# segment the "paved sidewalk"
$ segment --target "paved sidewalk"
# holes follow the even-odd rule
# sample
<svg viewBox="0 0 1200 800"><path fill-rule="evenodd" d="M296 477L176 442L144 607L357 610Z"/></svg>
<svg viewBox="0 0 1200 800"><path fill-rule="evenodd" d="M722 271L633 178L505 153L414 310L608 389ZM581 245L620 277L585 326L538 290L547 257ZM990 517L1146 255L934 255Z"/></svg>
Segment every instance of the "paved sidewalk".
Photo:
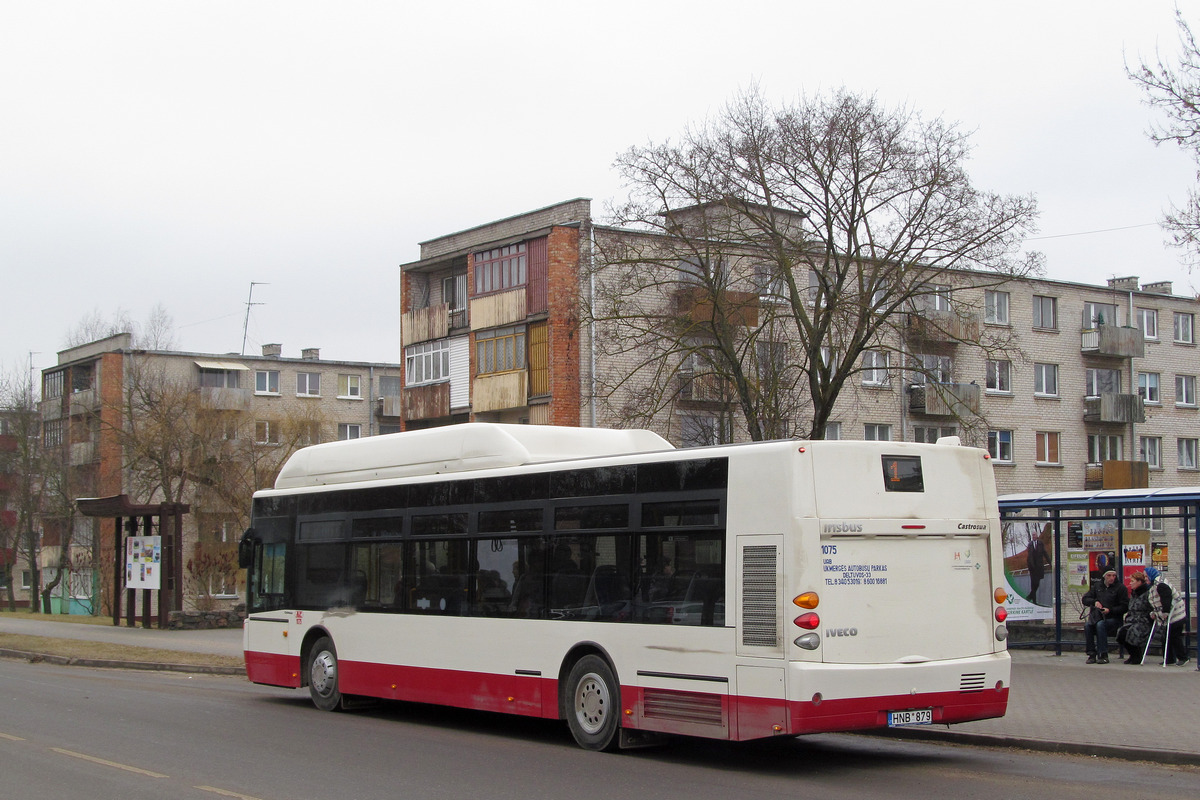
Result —
<svg viewBox="0 0 1200 800"><path fill-rule="evenodd" d="M1071 652L1056 657L1052 651L1014 649L1009 709L1005 718L952 725L889 730L886 735L1062 752L1200 766L1200 679L1194 659L1184 667L1128 666L1115 661L1107 665L1085 665L1083 653ZM62 623L0 614L0 632L90 640L183 651L237 656L242 653L241 630L175 631Z"/></svg>

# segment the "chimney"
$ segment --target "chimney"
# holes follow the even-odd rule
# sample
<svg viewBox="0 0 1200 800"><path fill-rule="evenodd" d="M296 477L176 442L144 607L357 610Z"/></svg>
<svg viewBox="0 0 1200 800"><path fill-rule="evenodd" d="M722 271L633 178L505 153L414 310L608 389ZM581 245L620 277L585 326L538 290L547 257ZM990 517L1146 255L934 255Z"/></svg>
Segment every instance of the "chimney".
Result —
<svg viewBox="0 0 1200 800"><path fill-rule="evenodd" d="M1126 277L1116 277L1108 279L1108 285L1110 289L1125 291L1138 291L1139 287L1139 278L1136 276L1130 276Z"/></svg>
<svg viewBox="0 0 1200 800"><path fill-rule="evenodd" d="M262 347L262 355L265 357L281 357L282 344L274 343L272 344L264 344Z"/></svg>
<svg viewBox="0 0 1200 800"><path fill-rule="evenodd" d="M302 360L314 361L319 360L319 348L304 348L301 353Z"/></svg>
<svg viewBox="0 0 1200 800"><path fill-rule="evenodd" d="M1142 291L1153 294L1168 295L1172 294L1172 281L1160 281L1158 282L1148 283L1143 286Z"/></svg>

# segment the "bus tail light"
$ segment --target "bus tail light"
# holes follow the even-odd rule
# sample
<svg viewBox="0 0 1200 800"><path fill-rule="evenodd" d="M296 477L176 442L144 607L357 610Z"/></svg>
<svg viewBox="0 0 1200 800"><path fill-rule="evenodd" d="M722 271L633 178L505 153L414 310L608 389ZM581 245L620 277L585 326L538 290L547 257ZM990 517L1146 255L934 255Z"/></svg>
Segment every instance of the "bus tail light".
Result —
<svg viewBox="0 0 1200 800"><path fill-rule="evenodd" d="M813 612L809 612L799 616L794 619L794 624L802 628L809 630L813 630L819 627L820 623L819 615Z"/></svg>
<svg viewBox="0 0 1200 800"><path fill-rule="evenodd" d="M994 599L997 604L1004 604L1008 597L1007 591L1001 587L997 587L994 591Z"/></svg>
<svg viewBox="0 0 1200 800"><path fill-rule="evenodd" d="M1005 641L1008 635L1006 626L1002 624L996 627L995 632L995 637L997 641Z"/></svg>
<svg viewBox="0 0 1200 800"><path fill-rule="evenodd" d="M996 621L1001 623L1005 621L1007 617L1007 612L1005 608L1001 607L997 607L995 610L995 617Z"/></svg>
<svg viewBox="0 0 1200 800"><path fill-rule="evenodd" d="M799 595L792 600L793 604L799 607L807 609L815 609L819 603L819 598L816 592L809 591Z"/></svg>

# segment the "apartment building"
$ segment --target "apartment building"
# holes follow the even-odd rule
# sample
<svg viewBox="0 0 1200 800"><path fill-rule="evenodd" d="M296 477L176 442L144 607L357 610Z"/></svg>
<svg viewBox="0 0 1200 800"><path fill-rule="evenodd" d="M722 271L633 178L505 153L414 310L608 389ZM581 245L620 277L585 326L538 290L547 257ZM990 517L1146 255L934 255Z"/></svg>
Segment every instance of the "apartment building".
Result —
<svg viewBox="0 0 1200 800"><path fill-rule="evenodd" d="M827 438L931 441L949 434L992 452L1000 493L1148 485L1152 487L1200 484L1200 408L1196 394L1200 363L1196 348L1197 298L1173 295L1170 282L1141 283L1137 277L1113 278L1100 285L1042 279L999 282L994 274L952 272L900 317L891 339L863 355L862 369L844 388L825 432ZM406 429L474 420L615 427L630 426L630 408L642 411L638 421L682 446L746 439L746 424L720 383L682 363L667 371L646 368L653 342L631 326L592 324L582 309L595 298L598 285L619 273L593 258L616 250L614 243L647 238L647 233L595 225L587 199L576 199L422 242L420 260L402 265L402 336L405 370L400 412ZM752 260L730 263L729 290L748 325L760 324L772 290L755 276ZM702 304L666 288L659 299L681 314L695 314ZM665 379L667 401L646 412L644 386ZM779 359L790 358L789 342L779 342Z"/></svg>
<svg viewBox="0 0 1200 800"><path fill-rule="evenodd" d="M62 602L78 613L106 613L111 591L112 529L101 520L75 514L74 499L126 494L134 504L185 503L191 506L183 527L184 609L229 607L236 602L242 573L227 568L229 554L248 522L251 492L271 484L282 461L298 447L319 442L400 431L401 370L398 364L322 360L318 349L304 349L298 357L285 357L279 344L264 345L260 355L212 354L134 349L127 333L60 351L57 364L42 371L42 445L58 455L59 473L50 477L60 499L43 511L40 560L46 582L66 563Z"/></svg>

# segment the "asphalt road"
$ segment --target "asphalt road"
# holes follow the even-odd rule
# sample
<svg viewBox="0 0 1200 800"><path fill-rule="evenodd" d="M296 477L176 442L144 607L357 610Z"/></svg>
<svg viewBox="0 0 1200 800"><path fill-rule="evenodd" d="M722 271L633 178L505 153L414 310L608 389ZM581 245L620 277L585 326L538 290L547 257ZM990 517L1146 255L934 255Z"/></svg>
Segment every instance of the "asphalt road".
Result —
<svg viewBox="0 0 1200 800"><path fill-rule="evenodd" d="M681 798L708 800L765 796L818 796L825 800L871 797L912 798L948 797L1061 798L1196 796L1200 769L1091 758L836 734L753 745L679 739L663 748L609 755L577 749L561 723L408 704L385 704L351 713L321 713L312 708L305 693L254 686L236 678L92 669L4 660L0 662L0 770L5 788L24 800L235 797L244 800L393 800L400 797L428 800L566 798L577 800L625 798Z"/></svg>

